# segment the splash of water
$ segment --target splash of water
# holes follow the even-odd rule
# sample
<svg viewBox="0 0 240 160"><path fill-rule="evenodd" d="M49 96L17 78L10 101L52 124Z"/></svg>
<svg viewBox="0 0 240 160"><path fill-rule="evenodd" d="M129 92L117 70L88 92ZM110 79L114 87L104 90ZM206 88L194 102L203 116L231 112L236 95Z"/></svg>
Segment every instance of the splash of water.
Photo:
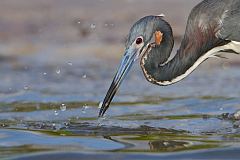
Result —
<svg viewBox="0 0 240 160"><path fill-rule="evenodd" d="M67 107L65 104L61 104L60 106L60 110L63 112L66 111Z"/></svg>

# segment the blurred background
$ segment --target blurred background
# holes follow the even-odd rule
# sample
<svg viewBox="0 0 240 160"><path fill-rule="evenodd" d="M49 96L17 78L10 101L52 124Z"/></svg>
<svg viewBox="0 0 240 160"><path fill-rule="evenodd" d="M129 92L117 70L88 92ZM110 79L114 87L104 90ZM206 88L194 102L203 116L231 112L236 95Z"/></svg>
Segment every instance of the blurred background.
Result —
<svg viewBox="0 0 240 160"><path fill-rule="evenodd" d="M1 80L0 89L0 93L19 93L26 95L26 90L30 90L39 94L52 93L81 94L81 98L84 94L92 95L95 99L97 95L100 100L105 92L110 82L103 78L110 78L114 73L124 49L124 43L130 28L137 20L146 15L158 15L162 13L166 15L165 19L172 25L175 39L175 52L184 33L187 18L193 6L197 4L200 0L139 0L124 0L120 1L114 0L40 0L1 0L0 5L0 74ZM219 64L225 67L229 65L229 61L212 60L202 65L210 68ZM240 59L236 56L230 59L232 64L237 64ZM15 96L11 101L15 101L17 97ZM98 93L93 95L93 90ZM23 100L29 99L25 96ZM138 72L140 67L136 67ZM95 80L100 78L100 82ZM98 92L94 89L98 87ZM87 99L93 100L91 97Z"/></svg>
<svg viewBox="0 0 240 160"><path fill-rule="evenodd" d="M86 1L82 0L43 0L39 1L35 0L2 0L0 14L0 31L1 53L2 57L20 56L41 54L40 58L46 62L56 61L60 62L68 59L72 60L78 58L79 61L84 58L89 59L93 54L97 58L109 58L113 57L123 50L124 46L124 42L130 28L137 20L146 15L157 15L163 13L166 15L166 19L171 23L174 31L175 37L179 40L183 34L187 17L191 9L200 0L185 1L187 0L153 0L147 1L125 0L121 1L113 0L90 0Z"/></svg>
<svg viewBox="0 0 240 160"><path fill-rule="evenodd" d="M130 28L137 20L146 15L158 15L162 13L166 14L166 19L172 25L177 46L184 33L187 17L192 7L200 1L198 0L152 0L148 1L142 0L124 0L120 1L114 0L40 0L1 0L0 5L0 74L1 80L0 89L0 93L3 93L2 99L11 101L39 99L41 102L44 98L36 95L40 94L53 93L80 94L81 99L86 94L91 95L95 99L96 95L93 91L97 92L98 99L101 99L109 83L104 77L111 78L118 63L120 57L124 50L124 43ZM93 100L89 96L86 100ZM94 89L98 87L98 92ZM95 81L99 79L103 81Z"/></svg>
<svg viewBox="0 0 240 160"><path fill-rule="evenodd" d="M124 155L134 153L133 157L148 152L156 154L166 153L178 157L178 153L194 150L202 156L202 150L229 148L236 147L235 157L238 159L240 137L239 122L231 121L232 113L240 109L240 90L238 89L240 78L239 66L240 56L228 54L228 59L209 59L194 71L189 77L178 83L167 87L160 87L147 83L137 62L122 85L104 119L98 119L99 103L103 99L110 84L124 50L125 41L130 28L136 21L144 16L164 14L166 19L171 25L174 31L175 45L173 53L175 53L183 36L188 16L191 10L201 0L0 0L0 158L38 153L72 151L98 156L100 152L110 156L112 152L119 152ZM220 151L213 156L230 156L233 154ZM213 155L206 153L206 157Z"/></svg>

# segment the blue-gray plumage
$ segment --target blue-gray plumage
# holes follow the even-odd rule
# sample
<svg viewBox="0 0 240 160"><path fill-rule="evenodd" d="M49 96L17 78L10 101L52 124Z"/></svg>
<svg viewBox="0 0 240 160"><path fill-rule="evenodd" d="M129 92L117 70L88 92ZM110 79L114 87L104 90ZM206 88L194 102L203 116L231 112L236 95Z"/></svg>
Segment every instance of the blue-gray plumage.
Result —
<svg viewBox="0 0 240 160"><path fill-rule="evenodd" d="M118 70L104 100L98 116L103 116L109 106L123 79L130 69L135 60L141 57L140 64L146 79L151 83L163 86L169 85L178 82L188 76L192 72L203 62L209 58L219 56L219 51L224 51L232 53L240 53L240 0L204 0L193 8L189 16L185 33L179 49L174 57L170 61L169 59L174 43L174 41L171 27L167 21L166 22L162 16L148 16L141 19L132 26L126 44L126 51L121 62Z"/></svg>

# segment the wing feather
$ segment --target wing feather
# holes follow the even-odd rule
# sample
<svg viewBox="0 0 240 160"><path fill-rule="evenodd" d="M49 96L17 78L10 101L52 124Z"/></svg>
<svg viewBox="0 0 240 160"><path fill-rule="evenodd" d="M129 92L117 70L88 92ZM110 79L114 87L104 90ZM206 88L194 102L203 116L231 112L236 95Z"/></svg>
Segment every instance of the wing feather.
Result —
<svg viewBox="0 0 240 160"><path fill-rule="evenodd" d="M240 0L230 0L232 1L230 6L228 8L223 14L222 18L220 21L221 28L217 36L222 39L226 39L240 42Z"/></svg>

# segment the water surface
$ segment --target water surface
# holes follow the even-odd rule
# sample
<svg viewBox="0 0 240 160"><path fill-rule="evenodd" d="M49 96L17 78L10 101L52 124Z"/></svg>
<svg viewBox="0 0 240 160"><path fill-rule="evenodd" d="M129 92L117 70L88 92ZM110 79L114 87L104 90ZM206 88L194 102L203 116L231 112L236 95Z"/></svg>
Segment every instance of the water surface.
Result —
<svg viewBox="0 0 240 160"><path fill-rule="evenodd" d="M32 65L26 62L28 57L16 61L10 60L2 62L0 72L2 78L0 104L0 158L24 157L23 159L31 158L56 157L63 159L70 156L78 158L82 157L95 159L107 156L111 159L117 154L120 159L158 158L162 156L166 158L176 158L181 155L183 159L187 157L200 158L209 158L213 157L220 159L219 153L226 152L222 158L229 156L228 152L238 157L240 134L239 123L232 114L240 109L239 91L237 88L240 77L237 66L228 66L224 63L210 69L202 66L188 78L180 83L167 87L160 87L147 83L137 65L125 81L104 118L98 119L99 103L103 98L114 72L114 64L107 65L86 63L68 62L55 65Z"/></svg>
<svg viewBox="0 0 240 160"><path fill-rule="evenodd" d="M0 144L0 159L18 159L22 160L45 159L118 159L239 159L240 145L239 114L232 114L240 110L240 94L239 85L240 77L238 56L230 56L230 60L209 60L201 65L191 76L176 84L166 87L155 86L146 81L137 63L122 85L105 117L98 120L99 103L104 97L113 77L124 49L125 38L132 24L140 18L146 15L157 15L162 13L166 15L165 19L173 26L174 34L176 40L175 53L182 35L183 36L187 17L192 7L201 0L148 0L114 0L110 1L100 0L77 1L73 0L43 0L39 1L27 0L2 0L0 7Z"/></svg>

